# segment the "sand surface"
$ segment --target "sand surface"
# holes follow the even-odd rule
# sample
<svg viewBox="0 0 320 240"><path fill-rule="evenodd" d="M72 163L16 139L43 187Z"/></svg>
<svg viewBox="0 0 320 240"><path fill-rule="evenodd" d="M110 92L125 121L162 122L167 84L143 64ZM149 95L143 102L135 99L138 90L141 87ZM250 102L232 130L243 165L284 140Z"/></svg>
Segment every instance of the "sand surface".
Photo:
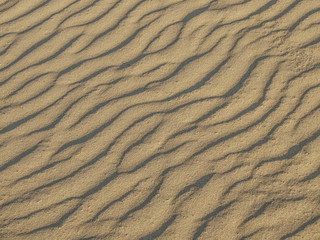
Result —
<svg viewBox="0 0 320 240"><path fill-rule="evenodd" d="M320 0L0 0L0 240L145 240L150 239L176 240L278 240L291 239L320 240Z"/></svg>

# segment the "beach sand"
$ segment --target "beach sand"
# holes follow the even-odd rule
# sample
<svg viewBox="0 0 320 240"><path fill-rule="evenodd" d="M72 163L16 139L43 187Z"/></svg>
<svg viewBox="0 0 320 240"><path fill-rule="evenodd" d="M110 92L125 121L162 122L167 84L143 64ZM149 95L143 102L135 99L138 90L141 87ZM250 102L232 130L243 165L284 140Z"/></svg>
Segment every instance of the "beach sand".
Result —
<svg viewBox="0 0 320 240"><path fill-rule="evenodd" d="M288 239L320 240L320 0L27 0L0 0L0 240L145 240L149 239L178 240L281 240Z"/></svg>

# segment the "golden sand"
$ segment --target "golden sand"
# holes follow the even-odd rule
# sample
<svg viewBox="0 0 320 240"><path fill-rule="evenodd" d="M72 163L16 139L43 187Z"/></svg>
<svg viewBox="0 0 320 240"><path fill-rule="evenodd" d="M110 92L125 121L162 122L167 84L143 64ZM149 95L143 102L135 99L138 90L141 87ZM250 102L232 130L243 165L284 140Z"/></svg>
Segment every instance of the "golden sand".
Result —
<svg viewBox="0 0 320 240"><path fill-rule="evenodd" d="M320 240L320 0L21 0L0 0L0 240L145 240L149 239L178 240L283 240L288 239Z"/></svg>

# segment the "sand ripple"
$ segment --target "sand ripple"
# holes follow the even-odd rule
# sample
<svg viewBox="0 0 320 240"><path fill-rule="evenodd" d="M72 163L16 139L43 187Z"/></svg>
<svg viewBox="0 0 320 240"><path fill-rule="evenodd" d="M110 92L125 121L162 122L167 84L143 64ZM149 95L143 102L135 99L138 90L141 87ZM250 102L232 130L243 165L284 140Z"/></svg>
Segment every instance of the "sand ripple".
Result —
<svg viewBox="0 0 320 240"><path fill-rule="evenodd" d="M129 240L165 239L191 240L210 239L218 240L271 239L320 239L320 0L70 0L0 0L0 11L0 239L11 240L65 240L114 239Z"/></svg>

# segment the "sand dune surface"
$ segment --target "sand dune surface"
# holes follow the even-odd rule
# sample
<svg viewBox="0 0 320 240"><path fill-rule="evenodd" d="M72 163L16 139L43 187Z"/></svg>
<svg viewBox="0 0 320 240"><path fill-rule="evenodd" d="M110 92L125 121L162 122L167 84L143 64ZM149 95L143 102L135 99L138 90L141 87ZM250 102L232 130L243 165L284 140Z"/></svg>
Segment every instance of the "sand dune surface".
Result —
<svg viewBox="0 0 320 240"><path fill-rule="evenodd" d="M0 0L0 240L149 240L153 239L176 240L277 240L293 239L320 240L320 0L27 0Z"/></svg>

